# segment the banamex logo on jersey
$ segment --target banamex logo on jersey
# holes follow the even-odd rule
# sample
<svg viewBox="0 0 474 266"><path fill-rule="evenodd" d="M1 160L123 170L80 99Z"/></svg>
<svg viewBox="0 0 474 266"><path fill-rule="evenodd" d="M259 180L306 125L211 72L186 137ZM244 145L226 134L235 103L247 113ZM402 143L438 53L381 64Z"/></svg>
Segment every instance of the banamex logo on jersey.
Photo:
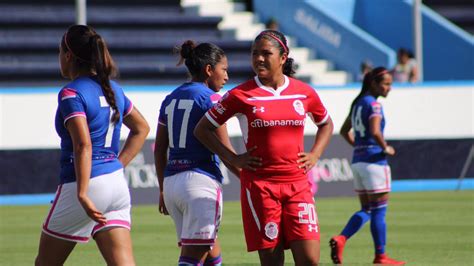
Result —
<svg viewBox="0 0 474 266"><path fill-rule="evenodd" d="M250 124L251 127L256 128L266 127L281 126L304 126L305 122L305 120L272 120L254 119Z"/></svg>

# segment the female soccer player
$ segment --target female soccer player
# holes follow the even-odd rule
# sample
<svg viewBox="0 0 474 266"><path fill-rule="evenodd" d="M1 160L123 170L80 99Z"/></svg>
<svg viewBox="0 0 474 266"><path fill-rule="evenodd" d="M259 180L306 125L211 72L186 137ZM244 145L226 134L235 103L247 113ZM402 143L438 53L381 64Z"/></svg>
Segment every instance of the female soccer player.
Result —
<svg viewBox="0 0 474 266"><path fill-rule="evenodd" d="M333 129L333 123L315 90L306 84L291 77L294 73L293 66L293 59L289 58L289 50L286 39L282 33L272 30L265 30L256 37L252 46L252 67L257 76L231 90L215 105L211 108L201 120L195 130L196 137L211 150L225 160L242 169L241 176L241 202L244 228L248 251L258 251L261 265L284 265L284 249L290 248L296 265L316 265L319 261L319 230L314 202L307 174L319 159L331 137ZM237 155L221 143L215 135L216 130L232 116L238 117L248 153ZM308 114L319 128L311 152L304 152L303 139L305 118Z"/></svg>
<svg viewBox="0 0 474 266"><path fill-rule="evenodd" d="M108 265L134 265L130 232L131 223L130 214L131 205L129 192L122 169L131 161L141 148L149 131L149 127L146 121L125 95L121 87L110 79L116 69L103 38L88 26L76 25L70 27L62 38L59 49L60 68L62 76L71 80L58 94L58 107L55 120L56 130L61 139L61 165L60 182L55 199L44 224L39 246L39 250L35 265L63 265L68 256L78 242L88 242L90 235L94 238L104 259ZM122 123L129 128L130 132L123 148L119 154L120 134Z"/></svg>
<svg viewBox="0 0 474 266"><path fill-rule="evenodd" d="M360 229L367 221L371 219L371 231L375 246L375 264L381 264L400 265L405 263L390 258L385 255L386 226L385 221L389 193L391 188L391 176L386 157L388 155L393 156L395 152L394 148L385 141L383 134L385 123L384 113L381 105L377 100L378 96L386 97L391 89L392 77L387 69L380 66L365 74L361 91L351 104L350 112L341 129L340 133L350 145L354 146L353 158L351 167L354 175L355 190L359 195L361 209L352 216L340 235L334 237L330 240L331 258L335 264L341 264L343 260L343 251L346 241Z"/></svg>
<svg viewBox="0 0 474 266"><path fill-rule="evenodd" d="M178 50L181 56L180 64L184 62L192 78L191 82L187 82L177 88L165 98L160 109L155 146L155 163L160 189L159 211L165 215L169 214L174 221L181 252L178 265L221 265L220 245L216 238L222 214L222 193L221 184L223 177L219 167L219 161L216 156L201 144L192 133L193 129L204 114L221 96L215 93L219 91L228 80L227 67L227 59L222 49L210 43L202 43L197 45L189 39L181 45ZM216 131L220 139L232 150L225 126ZM238 176L240 170L232 166L231 170Z"/></svg>

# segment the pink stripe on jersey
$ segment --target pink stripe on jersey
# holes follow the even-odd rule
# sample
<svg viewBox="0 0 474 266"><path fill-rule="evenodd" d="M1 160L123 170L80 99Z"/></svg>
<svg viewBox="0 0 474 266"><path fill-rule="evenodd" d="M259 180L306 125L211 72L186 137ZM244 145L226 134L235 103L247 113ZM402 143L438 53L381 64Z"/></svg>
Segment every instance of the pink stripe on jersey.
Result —
<svg viewBox="0 0 474 266"><path fill-rule="evenodd" d="M218 94L214 94L210 96L211 102L214 103L218 102L222 97L222 96Z"/></svg>
<svg viewBox="0 0 474 266"><path fill-rule="evenodd" d="M130 106L128 110L125 112L124 117L128 116L132 111L134 106L133 107L133 103L130 102Z"/></svg>
<svg viewBox="0 0 474 266"><path fill-rule="evenodd" d="M132 228L131 227L129 222L121 220L108 220L106 224L104 225L100 224L96 225L93 229L92 235L93 235L102 229L108 227L113 227L115 226L120 227L124 227L128 229Z"/></svg>
<svg viewBox="0 0 474 266"><path fill-rule="evenodd" d="M84 112L74 112L70 114L64 118L64 123L71 118L79 116L86 117L86 113Z"/></svg>
<svg viewBox="0 0 474 266"><path fill-rule="evenodd" d="M77 94L76 90L69 88L65 88L61 91L60 95L61 101L70 98L75 98Z"/></svg>

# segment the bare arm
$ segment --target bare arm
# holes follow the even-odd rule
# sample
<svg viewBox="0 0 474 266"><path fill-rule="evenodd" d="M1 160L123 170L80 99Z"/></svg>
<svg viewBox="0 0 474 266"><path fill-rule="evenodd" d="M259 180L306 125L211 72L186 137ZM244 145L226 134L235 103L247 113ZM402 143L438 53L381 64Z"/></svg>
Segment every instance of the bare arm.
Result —
<svg viewBox="0 0 474 266"><path fill-rule="evenodd" d="M216 135L221 143L225 146L235 154L235 151L230 141L226 125L225 124L220 127L216 129ZM240 173L241 169L237 167L236 167L227 161L221 158L225 166L238 178L240 178Z"/></svg>
<svg viewBox="0 0 474 266"><path fill-rule="evenodd" d="M355 142L353 132L351 131L352 127L352 124L350 116L348 116L345 120L340 130L340 133L343 138L353 147Z"/></svg>
<svg viewBox="0 0 474 266"><path fill-rule="evenodd" d="M165 125L158 124L156 134L154 152L154 157L156 173L158 178L160 192L159 207L159 212L166 215L169 214L164 203L163 192L164 173L168 158L167 156L169 145L169 139L167 129Z"/></svg>
<svg viewBox="0 0 474 266"><path fill-rule="evenodd" d="M378 145L383 149L384 153L388 154L389 155L394 155L395 151L393 147L387 144L385 140L381 131L381 122L382 118L379 116L372 116L369 120L369 128L370 132L373 136Z"/></svg>
<svg viewBox="0 0 474 266"><path fill-rule="evenodd" d="M204 115L199 122L194 130L194 134L197 139L205 146L211 151L219 156L223 161L228 163L239 169L243 169L243 168L255 171L257 166L261 166L261 158L255 157L250 155L252 151L256 149L256 147L249 149L246 153L238 155L231 149L227 146L222 143L216 133L216 128Z"/></svg>
<svg viewBox="0 0 474 266"><path fill-rule="evenodd" d="M118 159L120 160L124 167L134 158L141 149L150 130L149 126L147 122L138 110L134 107L130 114L123 118L123 124L128 127L130 131L123 148L120 153Z"/></svg>
<svg viewBox="0 0 474 266"><path fill-rule="evenodd" d="M412 83L418 82L419 78L418 68L416 64L414 64L414 65L409 76L409 81Z"/></svg>
<svg viewBox="0 0 474 266"><path fill-rule="evenodd" d="M97 210L93 202L89 198L87 193L91 174L92 156L92 145L87 121L85 117L75 117L68 120L66 124L66 128L71 136L73 144L74 162L75 171L77 187L77 196L79 201L89 217L100 224L104 224L107 222L105 217L101 212Z"/></svg>
<svg viewBox="0 0 474 266"><path fill-rule="evenodd" d="M311 169L317 162L329 143L332 136L334 126L331 118L329 117L326 123L319 126L317 133L315 137L315 141L311 150L309 153L302 153L298 154L299 158L298 163L300 163L299 168L305 168L305 173Z"/></svg>

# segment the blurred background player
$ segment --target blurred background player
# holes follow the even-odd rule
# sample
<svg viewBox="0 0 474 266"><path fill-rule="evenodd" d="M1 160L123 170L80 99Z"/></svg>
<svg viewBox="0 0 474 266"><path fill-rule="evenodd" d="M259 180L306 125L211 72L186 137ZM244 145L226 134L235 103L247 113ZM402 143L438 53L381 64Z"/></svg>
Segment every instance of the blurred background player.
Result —
<svg viewBox="0 0 474 266"><path fill-rule="evenodd" d="M308 180L307 173L319 159L331 137L333 129L333 123L315 90L306 84L291 77L294 73L293 66L293 59L288 58L289 50L284 35L277 31L265 30L256 37L252 46L252 67L257 76L231 90L215 105L211 108L201 120L195 130L196 137L214 152L237 167L242 168L241 177L241 203L245 235L248 251L258 250L261 265L284 265L284 249L290 248L296 265L316 265L319 261L319 231L313 195ZM238 156L217 138L215 133L231 116L237 116L240 122L247 153ZM319 128L315 138L315 142L310 152L304 152L303 137L305 115L310 116Z"/></svg>
<svg viewBox="0 0 474 266"><path fill-rule="evenodd" d="M197 45L189 39L178 48L181 58L178 66L184 62L192 78L191 82L184 83L165 98L160 109L155 146L155 163L160 189L159 211L165 215L169 214L174 221L181 252L178 265L209 265L222 265L221 250L217 237L222 214L222 190L221 185L223 177L219 167L219 161L216 155L211 152L198 141L192 133L197 123L208 109L222 96L215 93L220 91L228 79L227 69L228 69L227 59L222 49L210 43L202 43ZM222 126L216 133L229 149L232 149L226 127ZM238 176L240 170L230 166L231 171Z"/></svg>
<svg viewBox="0 0 474 266"><path fill-rule="evenodd" d="M351 104L350 112L341 129L340 133L348 143L354 147L353 158L351 167L354 175L355 190L359 195L361 210L355 213L350 219L340 235L334 237L330 240L331 258L335 264L341 264L343 260L343 251L346 241L360 229L367 221L371 219L371 232L375 247L375 255L374 264L381 264L400 265L406 262L391 259L385 254L386 234L386 224L385 219L391 184L391 171L386 159L387 155L393 156L395 152L394 148L385 141L383 134L385 123L384 113L381 105L376 99L381 96L386 97L391 89L392 77L388 70L382 67L377 67L365 75L361 91Z"/></svg>
<svg viewBox="0 0 474 266"><path fill-rule="evenodd" d="M63 265L68 256L78 242L88 242L91 235L95 240L103 257L108 265L135 265L130 234L131 223L130 214L131 206L129 190L122 170L140 150L149 131L148 124L126 96L118 84L110 80L116 69L103 38L88 26L76 25L69 28L62 38L59 49L60 68L62 76L71 80L59 93L56 117L56 130L61 139L61 163L60 184L57 190L55 199L44 224L39 246L39 250L35 265ZM121 152L119 154L120 134L122 123L131 130Z"/></svg>
<svg viewBox="0 0 474 266"><path fill-rule="evenodd" d="M400 48L397 53L397 63L391 72L392 72L393 78L395 82L409 82L413 83L418 81L418 72L417 63L412 54L408 50L404 48Z"/></svg>

